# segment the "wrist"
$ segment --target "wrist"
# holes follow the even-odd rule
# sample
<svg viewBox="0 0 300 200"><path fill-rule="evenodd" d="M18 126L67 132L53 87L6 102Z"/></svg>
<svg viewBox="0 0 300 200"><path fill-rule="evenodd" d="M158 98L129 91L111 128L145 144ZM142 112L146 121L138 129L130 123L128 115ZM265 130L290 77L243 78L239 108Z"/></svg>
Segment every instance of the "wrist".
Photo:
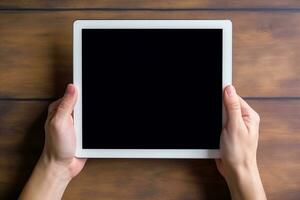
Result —
<svg viewBox="0 0 300 200"><path fill-rule="evenodd" d="M42 170L47 174L49 179L56 179L61 182L68 183L71 181L72 177L68 168L69 167L64 166L64 165L57 162L52 159L51 159L43 153L40 158L37 164L37 168L38 168Z"/></svg>
<svg viewBox="0 0 300 200"><path fill-rule="evenodd" d="M66 167L62 166L42 155L33 171L31 176L23 190L19 198L20 199L28 199L35 200L42 199L44 200L61 199L66 188L72 178L71 177L69 171Z"/></svg>
<svg viewBox="0 0 300 200"><path fill-rule="evenodd" d="M259 174L257 165L255 164L248 165L244 165L234 166L234 168L227 168L226 173L225 179L229 186L232 185L236 185L242 182L249 180L249 178L254 177L252 176L257 176L257 174Z"/></svg>
<svg viewBox="0 0 300 200"><path fill-rule="evenodd" d="M236 167L232 172L231 176L228 177L231 177L225 180L227 181L232 197L232 199L265 199L264 189L263 188L257 165L256 164Z"/></svg>
<svg viewBox="0 0 300 200"><path fill-rule="evenodd" d="M257 164L252 164L254 165L249 165L241 167L238 167L235 171L235 176L238 182L243 182L248 181L254 178L256 178L260 176L259 174L259 170L258 169Z"/></svg>

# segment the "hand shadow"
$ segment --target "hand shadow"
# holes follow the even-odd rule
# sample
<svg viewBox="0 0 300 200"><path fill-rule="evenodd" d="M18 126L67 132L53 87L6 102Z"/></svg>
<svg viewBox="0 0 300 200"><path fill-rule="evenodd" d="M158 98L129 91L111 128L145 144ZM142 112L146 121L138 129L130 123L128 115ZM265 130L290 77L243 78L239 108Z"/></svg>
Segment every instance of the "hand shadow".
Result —
<svg viewBox="0 0 300 200"><path fill-rule="evenodd" d="M58 44L57 46L54 40L48 43L52 44L50 58L44 58L47 59L51 59L52 63L48 66L43 66L51 69L49 74L51 83L47 83L53 88L49 93L44 96L35 97L19 101L10 101L2 112L3 118L10 115L22 115L18 117L12 116L15 118L12 124L7 127L3 127L4 134L15 134L17 139L14 143L10 144L9 149L5 151L13 155L6 155L8 159L12 159L17 158L13 161L8 162L13 164L13 166L10 170L9 174L13 174L10 178L9 184L5 183L3 188L0 191L0 199L17 199L31 174L34 167L42 151L44 143L44 125L47 115L47 108L50 103L63 95L66 85L72 81L72 67L71 51L64 51ZM18 108L21 104L21 110ZM27 108L33 108L33 111ZM34 120L29 120L33 118Z"/></svg>
<svg viewBox="0 0 300 200"><path fill-rule="evenodd" d="M7 172L6 177L11 176L10 179L9 184L6 183L2 194L0 194L0 199L17 199L30 175L42 151L43 146L44 142L44 131L43 129L46 116L46 112L44 111L38 115L35 120L34 119L31 126L25 131L15 128L8 127L10 128L4 133L9 134L16 135L16 140L13 141L13 146L11 143L8 151L7 159L15 159L7 162L12 164L11 169L6 169ZM25 115L31 115L28 113L14 113L13 107L19 106L15 104L32 104L32 102L14 102L8 105L8 111L8 115L14 115L18 114ZM23 116L22 121L15 121L13 124L7 126L21 127L22 128L27 126L24 123ZM43 102L43 105L46 109L47 102ZM17 134L24 134L24 137L20 137L21 136ZM9 131L13 131L13 133L9 133ZM22 140L18 139L22 138Z"/></svg>
<svg viewBox="0 0 300 200"><path fill-rule="evenodd" d="M197 183L198 186L199 184L199 192L198 196L202 199L209 199L207 200L216 199L223 199L221 200L231 199L230 193L227 185L225 181L221 175L219 173L216 167L215 161L212 159L203 159L199 160L190 160L188 164L189 166L190 171L195 178Z"/></svg>
<svg viewBox="0 0 300 200"><path fill-rule="evenodd" d="M65 49L65 50L54 43L52 47L52 62L53 60L52 67L52 77L53 81L52 83L54 87L53 95L56 99L62 97L64 93L66 87L68 83L72 83L73 82L73 78L72 57L72 51L69 49Z"/></svg>

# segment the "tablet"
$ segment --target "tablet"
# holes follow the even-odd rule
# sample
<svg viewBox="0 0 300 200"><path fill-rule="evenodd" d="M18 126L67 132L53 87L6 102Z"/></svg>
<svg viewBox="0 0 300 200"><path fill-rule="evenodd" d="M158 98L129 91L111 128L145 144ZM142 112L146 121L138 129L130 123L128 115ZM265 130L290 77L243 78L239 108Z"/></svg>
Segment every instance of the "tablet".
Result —
<svg viewBox="0 0 300 200"><path fill-rule="evenodd" d="M231 84L232 70L232 25L230 20L76 20L73 26L73 80L79 91L77 103L74 110L74 123L76 131L76 157L112 158L219 158L219 146L221 130L225 120L225 112L222 97L223 90L226 85Z"/></svg>

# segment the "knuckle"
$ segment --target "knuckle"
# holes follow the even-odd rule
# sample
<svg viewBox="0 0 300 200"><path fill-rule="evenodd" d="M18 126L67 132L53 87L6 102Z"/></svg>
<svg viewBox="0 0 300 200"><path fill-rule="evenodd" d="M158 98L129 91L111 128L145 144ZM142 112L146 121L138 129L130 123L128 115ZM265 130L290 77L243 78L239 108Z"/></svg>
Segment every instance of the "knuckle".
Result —
<svg viewBox="0 0 300 200"><path fill-rule="evenodd" d="M257 121L260 122L261 120L261 118L259 114L257 114Z"/></svg>
<svg viewBox="0 0 300 200"><path fill-rule="evenodd" d="M62 101L58 106L57 110L60 111L64 111L62 112L66 111L69 106L68 102L64 101Z"/></svg>
<svg viewBox="0 0 300 200"><path fill-rule="evenodd" d="M60 101L60 99L57 100L49 104L48 109L48 114L52 114L57 108L58 105Z"/></svg>
<svg viewBox="0 0 300 200"><path fill-rule="evenodd" d="M61 120L56 116L55 116L49 120L47 127L50 131L54 131L60 128L62 124L61 125Z"/></svg>
<svg viewBox="0 0 300 200"><path fill-rule="evenodd" d="M231 110L239 110L240 109L240 105L239 102L235 101L231 102L230 102L229 106Z"/></svg>
<svg viewBox="0 0 300 200"><path fill-rule="evenodd" d="M254 120L259 123L261 119L259 114L258 113L254 111L254 115L252 116L254 116Z"/></svg>

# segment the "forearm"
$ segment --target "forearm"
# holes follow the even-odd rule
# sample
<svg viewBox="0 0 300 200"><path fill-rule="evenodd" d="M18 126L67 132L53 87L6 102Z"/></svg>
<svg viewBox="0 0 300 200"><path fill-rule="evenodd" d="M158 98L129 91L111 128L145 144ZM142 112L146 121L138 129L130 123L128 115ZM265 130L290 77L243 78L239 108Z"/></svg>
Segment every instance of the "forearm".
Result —
<svg viewBox="0 0 300 200"><path fill-rule="evenodd" d="M261 200L266 200L266 196L264 190L259 173L257 166L254 166L250 167L245 167L235 170L234 174L232 177L234 178L227 180L231 194L233 200L254 200L252 199Z"/></svg>
<svg viewBox="0 0 300 200"><path fill-rule="evenodd" d="M20 196L19 200L41 200L39 199L48 200L54 200L61 199L64 192L67 186L71 179L66 168L64 168L49 160L42 156L39 160L31 176L23 190Z"/></svg>

